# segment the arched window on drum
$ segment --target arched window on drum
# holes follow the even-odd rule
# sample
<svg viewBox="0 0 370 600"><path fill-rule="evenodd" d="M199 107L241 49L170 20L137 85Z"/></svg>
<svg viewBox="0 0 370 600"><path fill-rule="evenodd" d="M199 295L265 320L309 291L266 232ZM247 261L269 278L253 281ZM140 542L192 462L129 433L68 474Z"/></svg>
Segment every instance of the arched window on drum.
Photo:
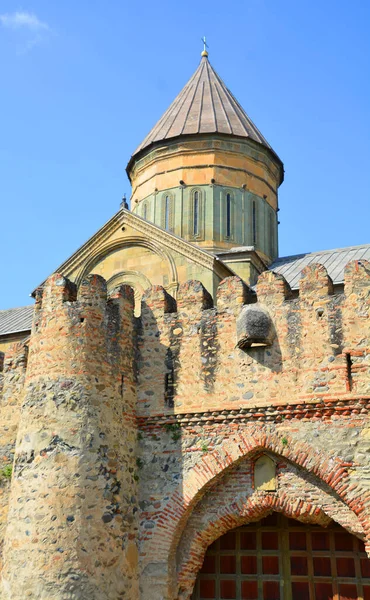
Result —
<svg viewBox="0 0 370 600"><path fill-rule="evenodd" d="M163 195L162 204L162 227L167 231L172 231L173 227L173 198L172 194L167 193Z"/></svg>
<svg viewBox="0 0 370 600"><path fill-rule="evenodd" d="M203 226L204 226L203 219L203 198L202 191L198 189L193 189L190 194L189 201L189 232L192 237L197 239L202 238L204 233Z"/></svg>
<svg viewBox="0 0 370 600"><path fill-rule="evenodd" d="M230 238L232 234L231 216L232 208L232 203L231 194L227 192L226 199L226 238Z"/></svg>
<svg viewBox="0 0 370 600"><path fill-rule="evenodd" d="M252 204L252 234L253 246L256 246L257 242L257 206L255 201L253 201Z"/></svg>
<svg viewBox="0 0 370 600"><path fill-rule="evenodd" d="M200 199L200 195L199 191L195 191L194 193L193 200L193 235L198 237L199 233L199 219Z"/></svg>

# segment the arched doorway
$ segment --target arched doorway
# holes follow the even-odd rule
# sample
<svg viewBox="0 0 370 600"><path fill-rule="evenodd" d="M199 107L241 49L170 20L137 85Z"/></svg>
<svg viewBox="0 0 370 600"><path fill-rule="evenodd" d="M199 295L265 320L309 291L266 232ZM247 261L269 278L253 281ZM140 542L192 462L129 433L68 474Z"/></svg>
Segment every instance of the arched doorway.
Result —
<svg viewBox="0 0 370 600"><path fill-rule="evenodd" d="M240 527L224 534L208 548L194 588L191 600L370 600L370 561L367 556L362 542L335 523L325 529L317 525L306 525L277 513L273 513L263 520Z"/></svg>

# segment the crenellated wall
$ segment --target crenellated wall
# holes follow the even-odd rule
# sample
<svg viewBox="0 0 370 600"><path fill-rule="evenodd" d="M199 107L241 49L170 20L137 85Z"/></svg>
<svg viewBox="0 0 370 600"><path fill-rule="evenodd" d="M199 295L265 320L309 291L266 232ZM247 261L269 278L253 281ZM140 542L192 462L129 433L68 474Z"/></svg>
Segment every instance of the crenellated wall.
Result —
<svg viewBox="0 0 370 600"><path fill-rule="evenodd" d="M370 265L365 260L347 264L343 291L335 291L323 265L311 265L302 272L299 294L293 294L283 277L270 271L260 275L255 292L234 276L219 284L216 308L209 293L199 281L188 281L180 286L176 301L159 285L145 295L140 318L133 318L133 294L127 286L107 297L103 278L90 275L80 286L77 300L75 286L56 274L49 279L37 304L24 387L25 359L6 358L0 420L4 432L5 464L15 455L12 482L2 482L3 520L10 486L9 512L5 540L1 598L96 599L124 598L150 600L188 599L208 545L227 530L276 510L290 517L325 527L333 518L370 548L370 347ZM276 462L276 486L258 490L253 479L255 460L263 455Z"/></svg>
<svg viewBox="0 0 370 600"><path fill-rule="evenodd" d="M298 297L292 292L282 276L269 272L261 274L254 294L237 278L228 278L219 285L216 309L208 293L200 283L191 281L179 287L176 307L161 287L154 288L144 302L139 333L138 409L140 434L140 473L141 523L140 546L142 599L189 598L207 546L229 529L277 510L291 517L304 520L311 514L312 521L322 525L322 518L335 520L369 544L370 522L370 434L368 420L370 405L370 265L364 261L351 263L346 267L344 291L336 294L324 266L312 265L303 271ZM243 459L250 474L256 457L263 451L270 452L282 466L275 491L261 493L253 489L253 482L245 483Z"/></svg>
<svg viewBox="0 0 370 600"><path fill-rule="evenodd" d="M325 410L339 410L340 406L351 405L354 398L366 404L370 396L370 369L369 350L370 328L369 314L370 292L370 271L367 263L349 263L346 270L344 292L334 294L332 283L324 267L320 265L312 265L303 271L298 298L294 296L282 276L266 271L259 277L255 297L238 278L229 278L220 284L217 295L217 308L212 308L212 299L200 282L187 282L179 287L176 313L172 304L168 305L163 289L157 286L146 299L143 311L139 341L143 363L143 371L139 370L138 389L139 415L146 416L165 413L247 410L250 415L255 407L263 406L302 405L295 409L303 416L324 408L325 403L331 403ZM248 331L237 331L237 324L243 315L251 311L256 315L263 314L269 321L271 330L261 342L239 349L237 345L241 338L248 337ZM173 371L174 401L171 407L165 401L167 368L164 360L153 365L151 361L157 352L162 358L166 353L176 357L171 367ZM262 326L247 320L244 327ZM151 388L155 378L155 391Z"/></svg>

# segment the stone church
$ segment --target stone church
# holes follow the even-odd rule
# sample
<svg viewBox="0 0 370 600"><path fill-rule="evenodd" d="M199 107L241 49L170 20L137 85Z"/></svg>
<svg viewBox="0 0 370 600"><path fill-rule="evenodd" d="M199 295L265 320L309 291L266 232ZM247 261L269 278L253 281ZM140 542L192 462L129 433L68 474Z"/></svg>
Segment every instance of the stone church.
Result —
<svg viewBox="0 0 370 600"><path fill-rule="evenodd" d="M278 254L278 191L285 175L282 162L211 65L205 50L198 68L172 104L132 155L126 170L132 186L130 210L126 204L33 292L35 304L0 312L0 458L0 600L370 600L370 249L369 245L284 257Z"/></svg>

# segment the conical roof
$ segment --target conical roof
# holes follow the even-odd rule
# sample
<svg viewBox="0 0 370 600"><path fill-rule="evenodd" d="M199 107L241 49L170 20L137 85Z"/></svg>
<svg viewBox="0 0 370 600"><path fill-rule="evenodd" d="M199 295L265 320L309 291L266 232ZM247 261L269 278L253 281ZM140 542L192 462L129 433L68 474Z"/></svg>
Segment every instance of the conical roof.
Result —
<svg viewBox="0 0 370 600"><path fill-rule="evenodd" d="M134 152L134 156L152 144L180 136L187 135L216 133L252 139L272 151L271 147L211 65L207 56L203 56L197 69L188 82L161 118Z"/></svg>

